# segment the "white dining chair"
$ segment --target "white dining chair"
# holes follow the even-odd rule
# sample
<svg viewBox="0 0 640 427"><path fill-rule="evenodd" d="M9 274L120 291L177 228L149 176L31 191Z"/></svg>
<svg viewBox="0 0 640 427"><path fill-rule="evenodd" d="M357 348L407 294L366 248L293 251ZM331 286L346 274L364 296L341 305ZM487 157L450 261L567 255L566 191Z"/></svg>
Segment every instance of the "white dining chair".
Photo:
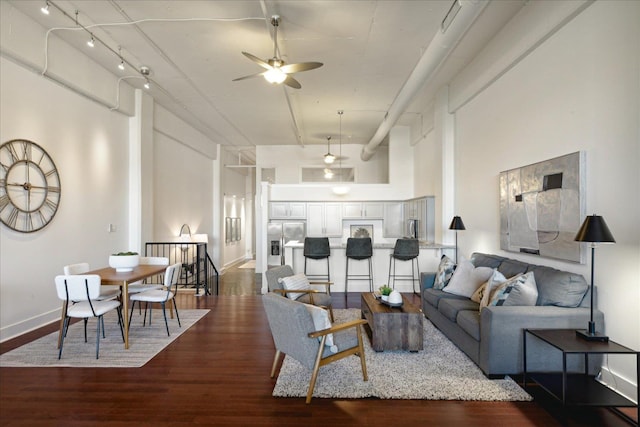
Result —
<svg viewBox="0 0 640 427"><path fill-rule="evenodd" d="M66 336L71 318L81 318L85 320L84 326L85 342L87 342L87 320L90 316L97 318L96 354L96 360L99 356L100 331L102 326L103 337L105 335L103 314L115 309L117 310L119 323L123 340L124 341L123 325L120 301L114 299L108 300L96 300L100 296L101 282L100 276L96 275L60 275L55 277L55 282L57 294L60 299L66 303L64 305L65 309L63 316L64 320L58 358L60 359L62 354L64 339Z"/></svg>
<svg viewBox="0 0 640 427"><path fill-rule="evenodd" d="M120 297L121 293L120 286L114 285L105 285L100 287L99 294L98 298L94 298L97 300L111 300ZM77 263L63 266L64 275L79 275L84 274L90 271L90 267L89 263L84 262L82 263Z"/></svg>
<svg viewBox="0 0 640 427"><path fill-rule="evenodd" d="M151 325L152 307L153 303L157 303L161 304L168 336L170 335L166 311L166 303L171 302L175 311L179 326L181 327L177 306L175 300L175 296L177 293L177 286L180 275L181 264L177 263L169 266L166 270L164 278L163 289L150 290L130 295L130 300L132 301L131 310L129 316L129 325L131 325L131 319L136 301L141 303L145 301L145 313L142 326L146 325L146 318L147 308L149 308L149 322Z"/></svg>
<svg viewBox="0 0 640 427"><path fill-rule="evenodd" d="M150 290L162 289L164 284L158 283L151 283L137 282L128 285L128 295L143 292ZM162 265L169 266L169 257L140 257L139 262L140 265Z"/></svg>

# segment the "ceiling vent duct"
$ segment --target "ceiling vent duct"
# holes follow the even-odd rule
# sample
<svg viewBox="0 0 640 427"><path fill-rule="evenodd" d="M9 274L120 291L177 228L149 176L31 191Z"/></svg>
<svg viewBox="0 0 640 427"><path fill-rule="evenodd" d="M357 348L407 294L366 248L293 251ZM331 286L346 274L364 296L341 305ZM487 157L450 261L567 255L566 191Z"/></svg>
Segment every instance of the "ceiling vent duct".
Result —
<svg viewBox="0 0 640 427"><path fill-rule="evenodd" d="M446 15L441 24L441 32L446 32L446 31L449 27L453 21L455 17L461 8L462 7L459 0L455 0Z"/></svg>
<svg viewBox="0 0 640 427"><path fill-rule="evenodd" d="M484 1L472 0L456 0L454 4L443 21L443 25L448 24L446 30L437 32L408 78L396 96L378 129L368 144L363 147L361 154L361 160L366 161L370 160L378 147L428 79L432 77L438 68L445 60L465 34L488 3Z"/></svg>

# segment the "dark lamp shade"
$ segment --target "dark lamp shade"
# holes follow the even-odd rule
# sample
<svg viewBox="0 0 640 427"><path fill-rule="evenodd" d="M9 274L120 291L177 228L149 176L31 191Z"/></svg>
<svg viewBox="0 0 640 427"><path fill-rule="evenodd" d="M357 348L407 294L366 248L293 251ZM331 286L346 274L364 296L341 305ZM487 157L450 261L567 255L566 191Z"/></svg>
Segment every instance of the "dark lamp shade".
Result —
<svg viewBox="0 0 640 427"><path fill-rule="evenodd" d="M462 220L460 216L454 216L451 223L449 227L449 229L454 230L466 230L466 229Z"/></svg>
<svg viewBox="0 0 640 427"><path fill-rule="evenodd" d="M615 243L615 240L602 216L594 215L586 217L577 234L574 240L581 242L606 243Z"/></svg>

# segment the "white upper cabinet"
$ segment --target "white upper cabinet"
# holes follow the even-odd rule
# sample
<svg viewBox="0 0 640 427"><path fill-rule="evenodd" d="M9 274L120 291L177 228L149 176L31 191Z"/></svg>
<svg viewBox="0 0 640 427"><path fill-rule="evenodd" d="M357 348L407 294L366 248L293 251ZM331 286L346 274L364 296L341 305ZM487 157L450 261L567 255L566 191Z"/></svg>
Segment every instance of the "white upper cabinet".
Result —
<svg viewBox="0 0 640 427"><path fill-rule="evenodd" d="M403 213L404 203L399 201L397 202L384 202L383 207L384 211L383 226L383 237L399 238L404 235L405 222Z"/></svg>
<svg viewBox="0 0 640 427"><path fill-rule="evenodd" d="M325 203L320 202L316 203L307 203L307 237L342 237L343 232L342 223L342 207L341 203Z"/></svg>
<svg viewBox="0 0 640 427"><path fill-rule="evenodd" d="M270 202L269 205L270 219L306 219L306 202Z"/></svg>
<svg viewBox="0 0 640 427"><path fill-rule="evenodd" d="M359 219L363 218L372 219L382 219L384 215L384 204L381 202L343 202L342 205L343 210L342 211L343 219Z"/></svg>

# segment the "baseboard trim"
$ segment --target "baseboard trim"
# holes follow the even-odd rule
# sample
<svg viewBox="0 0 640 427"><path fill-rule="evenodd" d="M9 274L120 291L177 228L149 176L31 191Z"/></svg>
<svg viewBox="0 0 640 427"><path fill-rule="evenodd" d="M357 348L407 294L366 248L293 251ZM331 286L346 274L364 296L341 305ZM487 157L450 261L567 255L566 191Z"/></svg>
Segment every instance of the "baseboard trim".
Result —
<svg viewBox="0 0 640 427"><path fill-rule="evenodd" d="M56 309L24 320L4 327L0 328L0 343L4 342L52 323L60 320L60 309Z"/></svg>
<svg viewBox="0 0 640 427"><path fill-rule="evenodd" d="M617 373L611 371L608 367L602 366L600 373L595 379L603 385L620 394L638 405L637 396L638 385L633 383L629 380L616 374Z"/></svg>

